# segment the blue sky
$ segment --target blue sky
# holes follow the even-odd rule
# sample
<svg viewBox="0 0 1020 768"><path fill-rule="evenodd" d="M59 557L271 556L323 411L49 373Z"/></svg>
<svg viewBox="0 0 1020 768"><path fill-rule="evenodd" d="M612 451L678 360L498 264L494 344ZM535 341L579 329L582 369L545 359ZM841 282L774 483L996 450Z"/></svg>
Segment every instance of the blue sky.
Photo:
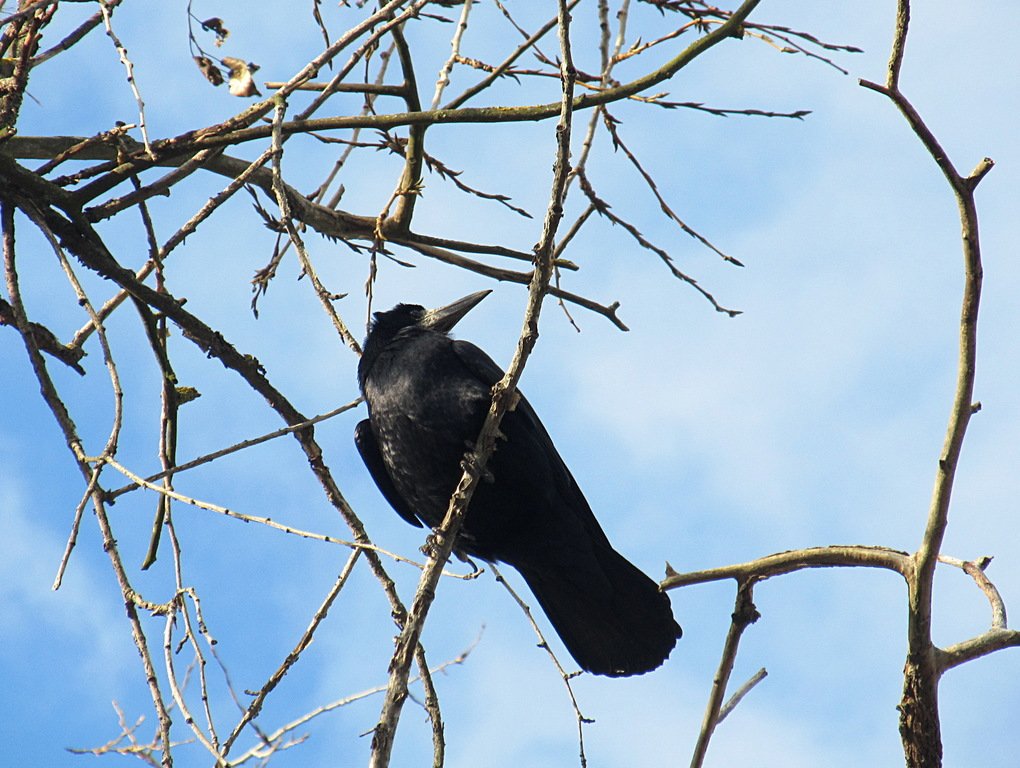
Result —
<svg viewBox="0 0 1020 768"><path fill-rule="evenodd" d="M727 266L663 219L652 196L602 135L588 171L601 195L741 317L726 319L608 222L585 230L566 255L583 268L563 275L563 287L607 302L620 299L629 334L578 308L579 335L551 303L522 383L615 545L651 575L727 564L795 547L840 543L878 544L912 550L920 539L952 394L962 270L955 205L944 179L890 104L855 81L884 78L894 3L763 2L753 18L792 26L866 51L837 58L850 74L752 42L723 44L667 85L673 99L730 107L813 111L805 121L764 120L620 106L621 130L679 214L747 267ZM117 588L90 514L61 590L49 590L82 487L14 332L0 328L0 376L9 404L0 420L0 717L11 764L75 765L65 747L97 747L118 733L114 699L147 740L155 722ZM965 445L944 552L962 558L995 555L989 574L1013 610L1020 599L1018 346L1020 273L1015 263L1020 150L1015 124L1020 84L1011 51L1019 12L1007 4L933 2L915 8L901 85L963 172L988 155L998 163L977 192L985 263L975 416ZM901 765L896 716L905 643L905 589L893 574L844 570L803 572L768 581L755 591L762 619L746 633L733 677L738 684L764 665L770 675L717 731L707 765ZM437 676L452 766L571 765L577 752L573 713L560 681L516 607L488 575L474 582L444 580L423 640L435 665L476 644L466 663ZM355 359L334 334L293 260L286 261L254 319L249 311L251 274L269 259L273 238L240 195L175 253L168 269L171 291L267 368L269 377L305 414L321 413L356 397ZM291 648L347 558L347 551L177 505L187 579L198 591L220 655L238 689L257 688ZM670 593L684 637L663 669L637 679L576 680L591 766L687 764L732 609L733 586L717 583ZM393 628L385 598L362 563L301 661L269 699L260 724L270 730L316 707L384 682ZM155 138L224 119L243 103L205 85L189 60L184 6L129 3L115 13L116 30L131 52ZM217 504L344 538L347 531L314 483L295 444L283 438L180 476L177 490ZM99 35L34 74L19 132L88 135L137 114L111 44ZM1020 653L1007 651L948 672L940 690L946 765L1014 765ZM553 148L551 123L506 128L467 126L430 132L429 149L476 187L507 193L538 216L546 199ZM524 291L417 259L413 271L382 260L375 307L410 300L434 306L487 286L496 290L457 330L504 363L511 357L526 297ZM281 426L265 404L177 335L171 349L180 379L204 395L183 409L179 456L189 458ZM280 26L278 5L201 3L197 16L222 16L233 34L223 52L260 63L259 80L287 80L318 38L307 11ZM127 395L120 458L141 473L156 471L158 379L134 316L127 310L109 328ZM378 545L414 558L423 537L385 506L356 455L351 437L361 409L315 428L328 465ZM430 175L415 220L419 231L530 248L541 224L464 196ZM310 740L273 758L277 765L364 765L380 701L376 696L323 716L302 730ZM30 313L65 339L84 322L47 247L19 220L20 272ZM152 600L168 599L173 582L168 551L149 572L138 572L156 500L136 492L110 510L135 587ZM936 577L935 639L945 646L982 632L990 620L985 599L962 572L944 567ZM83 379L52 366L90 450L99 451L109 431L112 398L94 339ZM309 250L330 290L349 292L338 308L362 336L367 263L345 247L308 235ZM345 206L375 214L391 190L397 165L368 154L347 169ZM197 174L151 207L165 238L225 181ZM287 144L284 170L299 189L313 189L335 158L337 148L297 139ZM431 752L424 712L408 702L393 765L421 765ZM144 261L144 243L131 216L99 228L125 264ZM466 55L482 56L493 35L507 35L489 4L481 3L465 43ZM418 78L426 96L448 45L447 27L411 39L430 48ZM595 19L593 9L575 12L579 66L595 69L596 58L580 41ZM216 723L228 731L235 712L211 663ZM516 104L556 99L552 81L543 90L507 85L501 93ZM396 563L389 568L407 601L418 571ZM184 746L178 765L209 765L199 746ZM161 654L162 619L145 618L154 653ZM634 37L658 16L635 3ZM96 302L110 289L83 275ZM68 5L66 25L92 8Z"/></svg>

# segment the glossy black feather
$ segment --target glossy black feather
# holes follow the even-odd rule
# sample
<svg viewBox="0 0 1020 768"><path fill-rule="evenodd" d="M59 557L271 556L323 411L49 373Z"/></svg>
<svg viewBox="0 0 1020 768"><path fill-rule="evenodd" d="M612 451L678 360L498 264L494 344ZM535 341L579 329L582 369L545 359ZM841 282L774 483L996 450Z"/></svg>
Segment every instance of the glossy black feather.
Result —
<svg viewBox="0 0 1020 768"><path fill-rule="evenodd" d="M417 527L421 527L422 523L408 506L390 479L380 452L369 420L365 419L358 423L355 430L355 442L361 456L376 484L382 494L398 514L409 523Z"/></svg>
<svg viewBox="0 0 1020 768"><path fill-rule="evenodd" d="M682 631L673 618L668 598L653 581L614 550L532 406L522 395L515 409L506 414L500 428L506 440L500 440L473 498L457 543L457 550L481 559L506 562L520 571L571 654L582 668L595 673L614 676L638 674L658 667L670 653ZM462 469L462 458L481 429L491 398L491 386L504 376L498 365L473 343L452 340L445 331L452 323L429 327L436 317L417 305L399 305L393 310L376 314L359 367L359 381L369 409L369 419L358 425L356 440L363 459L384 496L404 520L433 527L441 522Z"/></svg>

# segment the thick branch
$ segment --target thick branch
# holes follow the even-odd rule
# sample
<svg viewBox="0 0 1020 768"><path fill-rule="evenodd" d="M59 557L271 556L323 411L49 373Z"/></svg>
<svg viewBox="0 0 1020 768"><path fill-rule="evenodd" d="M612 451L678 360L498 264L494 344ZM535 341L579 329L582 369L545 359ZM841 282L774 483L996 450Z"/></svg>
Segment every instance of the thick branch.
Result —
<svg viewBox="0 0 1020 768"><path fill-rule="evenodd" d="M561 113L561 103L554 103L517 107L490 107L428 110L388 114L299 119L283 123L280 128L284 137L294 133L361 128L387 130L404 126L444 124L539 121L554 118ZM224 123L151 143L156 159L149 158L142 152L135 152L129 160L110 168L113 183L173 156L192 154L197 150L271 138L272 125L252 124L272 110L272 99L253 105L238 116ZM625 84L601 90L587 92L571 100L570 110L578 111L626 99L669 79L698 57L728 37L739 37L743 22L761 0L746 0L727 20L692 43L675 57L656 70ZM280 94L285 96L312 77L323 63L337 53L336 44L289 81L289 88L281 89ZM401 3L391 2L384 9L392 9ZM381 10L374 17L385 17Z"/></svg>
<svg viewBox="0 0 1020 768"><path fill-rule="evenodd" d="M904 54L910 15L909 0L899 0L895 32L885 86L862 80L860 85L885 95L894 103L948 180L958 202L962 234L965 277L961 313L956 387L943 446L939 458L926 527L915 559L915 575L909 581L908 648L904 677L904 691L900 706L900 729L907 764L913 768L939 768L943 762L938 706L938 682L943 668L931 639L932 598L934 573L947 527L952 491L964 439L971 415L977 410L973 401L977 340L977 323L982 281L982 270L974 189L992 165L990 160L983 161L969 178L961 177L934 135L906 97L900 92L898 83Z"/></svg>
<svg viewBox="0 0 1020 768"><path fill-rule="evenodd" d="M458 255L452 249L470 253L490 254L517 260L532 260L532 256L505 246L452 240L409 231L388 233L389 241L412 249L428 257L454 265L499 281L528 284L532 274L492 266ZM281 181L293 217L325 236L347 240L361 240L372 241L375 237L376 218L354 214L315 203L297 190ZM14 137L5 146L12 156L25 159L41 159L53 157L72 147L84 145L76 159L103 159L116 157L116 147L100 143L85 143L81 137L57 136L53 137ZM204 169L232 179L246 173L248 182L275 197L273 173L270 168L251 169L251 162L226 155L210 156L203 164ZM619 302L605 305L580 295L553 287L550 292L557 297L602 315L623 331L629 329L618 316ZM72 194L52 185L48 194L59 195L63 206L75 208ZM187 163L191 158L181 155L162 159L158 164L174 167ZM557 268L577 270L577 266L569 261L557 259ZM20 176L26 183L32 177ZM21 174L31 173L21 168ZM123 138L131 146L131 139Z"/></svg>

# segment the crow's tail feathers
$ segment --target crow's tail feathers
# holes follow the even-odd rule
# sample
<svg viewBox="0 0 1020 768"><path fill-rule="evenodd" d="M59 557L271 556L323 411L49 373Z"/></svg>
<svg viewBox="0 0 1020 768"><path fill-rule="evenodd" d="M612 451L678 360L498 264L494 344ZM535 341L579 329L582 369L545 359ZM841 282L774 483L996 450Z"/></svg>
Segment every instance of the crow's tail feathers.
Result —
<svg viewBox="0 0 1020 768"><path fill-rule="evenodd" d="M682 632L673 617L669 597L659 590L656 583L616 551L608 547L596 547L591 555L584 558L568 557L538 564L515 564L575 661L587 672L614 677L641 674L658 668L670 654Z"/></svg>

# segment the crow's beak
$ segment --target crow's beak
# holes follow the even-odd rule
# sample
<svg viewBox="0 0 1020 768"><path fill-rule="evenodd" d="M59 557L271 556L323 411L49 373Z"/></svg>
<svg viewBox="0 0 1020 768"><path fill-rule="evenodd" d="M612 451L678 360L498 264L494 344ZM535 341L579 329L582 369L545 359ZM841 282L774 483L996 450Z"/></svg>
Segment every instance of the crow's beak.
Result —
<svg viewBox="0 0 1020 768"><path fill-rule="evenodd" d="M420 322L421 327L443 333L448 332L473 308L489 294L492 290L485 290L474 293L442 307L426 311Z"/></svg>

